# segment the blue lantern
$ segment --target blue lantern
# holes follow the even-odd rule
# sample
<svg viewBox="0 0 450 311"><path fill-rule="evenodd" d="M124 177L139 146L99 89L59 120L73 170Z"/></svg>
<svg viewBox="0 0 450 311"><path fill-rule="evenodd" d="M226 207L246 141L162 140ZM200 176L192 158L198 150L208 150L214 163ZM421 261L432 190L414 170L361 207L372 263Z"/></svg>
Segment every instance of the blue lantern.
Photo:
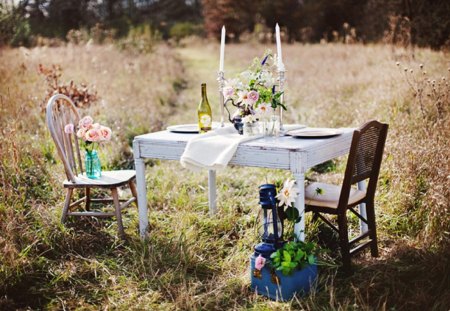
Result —
<svg viewBox="0 0 450 311"><path fill-rule="evenodd" d="M271 254L281 247L283 243L282 239L283 231L283 224L278 214L276 196L276 186L272 184L264 184L259 187L260 200L259 203L262 209L260 212L261 217L260 221L261 221L260 231L262 242L255 246L255 257L260 255L269 260Z"/></svg>

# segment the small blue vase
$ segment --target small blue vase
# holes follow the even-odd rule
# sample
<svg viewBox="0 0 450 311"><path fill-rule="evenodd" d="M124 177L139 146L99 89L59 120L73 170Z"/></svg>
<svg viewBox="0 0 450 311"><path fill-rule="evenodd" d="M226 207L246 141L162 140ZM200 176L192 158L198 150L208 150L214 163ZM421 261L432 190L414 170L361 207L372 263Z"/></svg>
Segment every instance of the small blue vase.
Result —
<svg viewBox="0 0 450 311"><path fill-rule="evenodd" d="M93 151L86 151L85 154L85 162L86 174L88 178L93 179L99 179L101 176L101 165L100 160L98 156L98 154L96 150L91 150Z"/></svg>

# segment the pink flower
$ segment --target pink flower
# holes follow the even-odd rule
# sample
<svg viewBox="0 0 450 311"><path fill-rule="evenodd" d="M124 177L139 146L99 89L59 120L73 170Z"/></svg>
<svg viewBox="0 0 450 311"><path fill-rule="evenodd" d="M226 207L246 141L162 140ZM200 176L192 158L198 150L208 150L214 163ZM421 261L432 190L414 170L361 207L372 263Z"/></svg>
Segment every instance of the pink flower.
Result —
<svg viewBox="0 0 450 311"><path fill-rule="evenodd" d="M96 142L100 141L102 137L101 136L100 130L94 129L89 129L85 134L84 139L87 141L92 142Z"/></svg>
<svg viewBox="0 0 450 311"><path fill-rule="evenodd" d="M103 140L107 141L111 139L112 132L110 128L103 126L101 126L99 131L100 131L101 140Z"/></svg>
<svg viewBox="0 0 450 311"><path fill-rule="evenodd" d="M74 124L70 123L66 125L65 124L64 132L67 134L73 134L74 132Z"/></svg>
<svg viewBox="0 0 450 311"><path fill-rule="evenodd" d="M100 130L102 126L98 123L93 123L90 127L90 129L93 129Z"/></svg>
<svg viewBox="0 0 450 311"><path fill-rule="evenodd" d="M248 91L247 98L255 103L257 100L258 102L259 97L259 93L256 91L253 90L249 92Z"/></svg>
<svg viewBox="0 0 450 311"><path fill-rule="evenodd" d="M232 97L235 91L233 87L229 86L228 86L223 89L223 94L225 99Z"/></svg>
<svg viewBox="0 0 450 311"><path fill-rule="evenodd" d="M257 270L261 270L264 266L266 262L266 259L260 255L255 259L255 267Z"/></svg>
<svg viewBox="0 0 450 311"><path fill-rule="evenodd" d="M91 128L89 127L93 124L93 120L92 117L88 116L86 116L82 118L79 122L79 127L82 128L86 128L84 129Z"/></svg>
<svg viewBox="0 0 450 311"><path fill-rule="evenodd" d="M85 139L85 135L87 130L84 128L80 128L77 132L77 137L80 138Z"/></svg>

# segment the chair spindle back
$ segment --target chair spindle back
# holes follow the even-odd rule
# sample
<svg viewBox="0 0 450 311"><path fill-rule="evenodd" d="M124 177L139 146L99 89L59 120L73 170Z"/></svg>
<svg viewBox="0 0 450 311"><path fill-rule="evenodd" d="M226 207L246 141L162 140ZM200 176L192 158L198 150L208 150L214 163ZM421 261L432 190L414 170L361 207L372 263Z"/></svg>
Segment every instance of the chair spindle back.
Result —
<svg viewBox="0 0 450 311"><path fill-rule="evenodd" d="M76 108L71 99L63 94L56 94L49 99L46 110L46 118L48 127L51 135L55 143L58 154L63 162L67 178L73 182L75 182L75 176L79 174L83 173L82 161L80 151L78 140L76 134L76 130L80 119ZM74 129L73 133L66 133L64 127L69 124L74 124Z"/></svg>

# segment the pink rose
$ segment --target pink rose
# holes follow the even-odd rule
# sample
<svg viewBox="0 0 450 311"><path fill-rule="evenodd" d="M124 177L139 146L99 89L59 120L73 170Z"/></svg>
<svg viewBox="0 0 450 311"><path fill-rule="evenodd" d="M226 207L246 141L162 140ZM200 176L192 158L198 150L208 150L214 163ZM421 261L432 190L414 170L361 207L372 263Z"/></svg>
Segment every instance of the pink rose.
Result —
<svg viewBox="0 0 450 311"><path fill-rule="evenodd" d="M74 125L72 123L68 123L70 124L65 125L64 132L67 134L73 134L74 132Z"/></svg>
<svg viewBox="0 0 450 311"><path fill-rule="evenodd" d="M247 98L250 100L254 102L258 101L259 97L259 93L256 91L253 90L249 92L248 91Z"/></svg>
<svg viewBox="0 0 450 311"><path fill-rule="evenodd" d="M103 126L101 126L99 132L100 130L100 135L102 140L109 141L111 138L112 132L110 128Z"/></svg>
<svg viewBox="0 0 450 311"><path fill-rule="evenodd" d="M93 142L97 142L101 140L101 135L100 130L94 129L89 129L85 134L84 138L85 138L86 141Z"/></svg>
<svg viewBox="0 0 450 311"><path fill-rule="evenodd" d="M264 266L266 262L266 259L260 255L255 259L255 267L257 270L261 270Z"/></svg>
<svg viewBox="0 0 450 311"><path fill-rule="evenodd" d="M93 129L100 130L102 126L98 123L93 123L90 127L90 129Z"/></svg>
<svg viewBox="0 0 450 311"><path fill-rule="evenodd" d="M77 137L80 138L85 139L85 135L87 130L84 128L80 128L77 132Z"/></svg>
<svg viewBox="0 0 450 311"><path fill-rule="evenodd" d="M89 127L93 124L93 120L92 117L88 116L86 116L82 118L79 122L79 127L82 128L91 128Z"/></svg>

